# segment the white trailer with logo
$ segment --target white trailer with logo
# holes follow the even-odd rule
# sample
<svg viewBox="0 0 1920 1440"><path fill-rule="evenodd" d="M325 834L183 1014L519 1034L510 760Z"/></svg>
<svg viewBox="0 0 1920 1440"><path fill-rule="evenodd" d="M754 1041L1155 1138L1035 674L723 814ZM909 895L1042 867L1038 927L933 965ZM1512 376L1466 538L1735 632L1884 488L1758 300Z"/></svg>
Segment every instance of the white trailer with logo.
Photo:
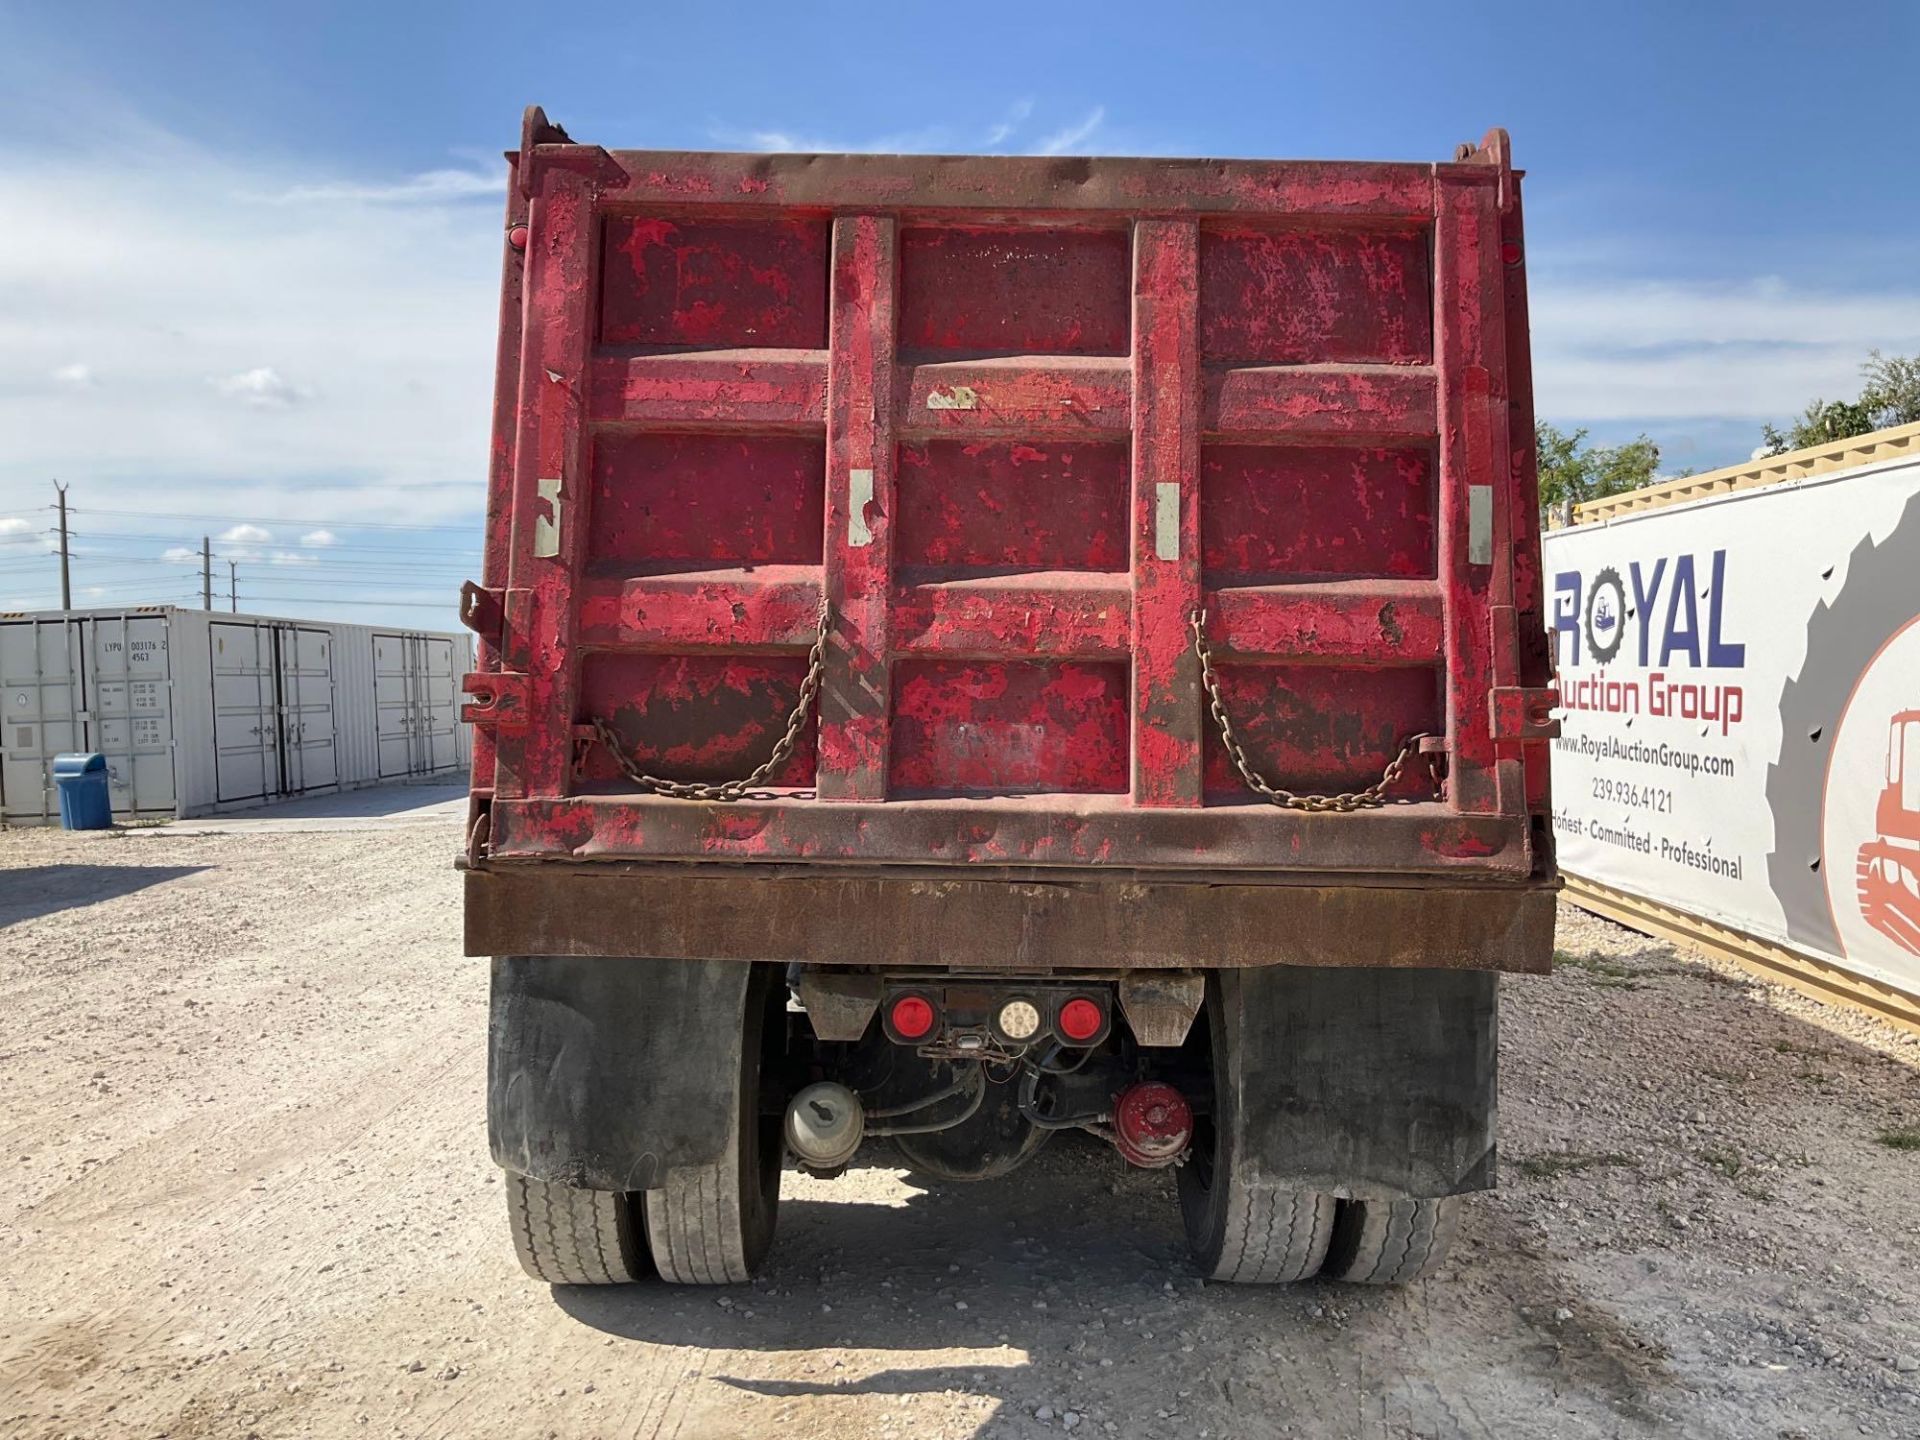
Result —
<svg viewBox="0 0 1920 1440"><path fill-rule="evenodd" d="M1564 720L1553 754L1554 830L1570 900L1627 924L1702 947L1824 998L1839 998L1920 1030L1920 424L1911 424L1586 503L1544 542L1545 580Z"/></svg>
<svg viewBox="0 0 1920 1440"><path fill-rule="evenodd" d="M68 751L97 751L107 756L114 813L121 818L186 817L341 789L462 772L470 755L468 729L458 721L459 685L470 655L467 636L162 607L9 614L0 619L0 817L8 825L57 820L58 798L51 781L52 757Z"/></svg>

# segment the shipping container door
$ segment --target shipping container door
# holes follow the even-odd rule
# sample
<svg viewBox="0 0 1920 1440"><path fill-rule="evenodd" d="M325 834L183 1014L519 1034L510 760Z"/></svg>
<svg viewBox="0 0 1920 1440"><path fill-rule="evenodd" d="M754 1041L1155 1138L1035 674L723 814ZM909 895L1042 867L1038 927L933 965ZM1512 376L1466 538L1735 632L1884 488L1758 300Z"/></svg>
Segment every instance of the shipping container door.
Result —
<svg viewBox="0 0 1920 1440"><path fill-rule="evenodd" d="M336 786L338 774L330 634L325 630L301 626L277 626L278 669L285 793L298 794Z"/></svg>
<svg viewBox="0 0 1920 1440"><path fill-rule="evenodd" d="M88 746L107 758L112 808L118 814L172 814L176 809L168 622L162 615L87 618L82 624Z"/></svg>
<svg viewBox="0 0 1920 1440"><path fill-rule="evenodd" d="M459 763L458 728L459 692L453 640L425 635L420 642L422 703L420 717L424 741L422 758L426 769L438 773L453 768Z"/></svg>
<svg viewBox="0 0 1920 1440"><path fill-rule="evenodd" d="M379 778L401 778L415 769L414 696L415 666L410 662L411 636L377 632L373 637L376 726Z"/></svg>
<svg viewBox="0 0 1920 1440"><path fill-rule="evenodd" d="M77 622L57 619L13 621L0 626L0 710L4 710L4 743L0 750L0 810L8 820L49 819L59 811L51 779L51 759L55 754L83 749L83 675Z"/></svg>
<svg viewBox="0 0 1920 1440"><path fill-rule="evenodd" d="M213 622L210 627L216 767L216 800L224 802L263 798L280 791L281 781L276 718L276 682L271 630L243 622Z"/></svg>

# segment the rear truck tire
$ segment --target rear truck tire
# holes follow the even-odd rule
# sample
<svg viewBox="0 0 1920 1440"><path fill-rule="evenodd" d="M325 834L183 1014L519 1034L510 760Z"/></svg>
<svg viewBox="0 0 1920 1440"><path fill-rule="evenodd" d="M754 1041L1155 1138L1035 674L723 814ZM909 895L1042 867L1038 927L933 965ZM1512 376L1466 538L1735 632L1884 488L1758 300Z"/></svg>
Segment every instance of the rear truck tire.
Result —
<svg viewBox="0 0 1920 1440"><path fill-rule="evenodd" d="M1320 1270L1332 1235L1335 1213L1335 1199L1321 1192L1286 1190L1248 1182L1220 1169L1216 1161L1211 1185L1196 1180L1197 1163L1190 1163L1179 1171L1179 1188L1189 1246L1205 1277L1234 1284L1285 1284L1308 1279Z"/></svg>
<svg viewBox="0 0 1920 1440"><path fill-rule="evenodd" d="M759 974L747 990L739 1068L733 1078L732 1121L722 1158L713 1164L667 1166L661 1185L644 1193L645 1233L659 1276L672 1283L695 1285L742 1284L750 1280L771 1248L775 1230L784 1147L782 1110L764 1115L761 1100L766 1041L774 1035L768 1011L777 1005L784 1011L785 987L765 984Z"/></svg>
<svg viewBox="0 0 1920 1440"><path fill-rule="evenodd" d="M1460 1213L1460 1197L1451 1196L1434 1199L1341 1199L1322 1273L1326 1279L1371 1285L1402 1285L1426 1278L1444 1262L1457 1231Z"/></svg>
<svg viewBox="0 0 1920 1440"><path fill-rule="evenodd" d="M509 1223L516 1255L523 1270L534 1279L557 1285L609 1285L633 1283L647 1278L651 1270L639 1233L639 1218L629 1194L588 1190L536 1179L505 1171Z"/></svg>
<svg viewBox="0 0 1920 1440"><path fill-rule="evenodd" d="M1224 1060L1229 1039L1221 1019L1224 1008L1212 986L1205 1012L1210 1030L1214 1078L1213 1112L1197 1122L1192 1151L1176 1177L1188 1245L1202 1273L1209 1279L1240 1284L1283 1284L1307 1279L1320 1270L1330 1242L1335 1216L1334 1197L1314 1190L1285 1188L1257 1178L1236 1137L1240 1129L1239 1098Z"/></svg>

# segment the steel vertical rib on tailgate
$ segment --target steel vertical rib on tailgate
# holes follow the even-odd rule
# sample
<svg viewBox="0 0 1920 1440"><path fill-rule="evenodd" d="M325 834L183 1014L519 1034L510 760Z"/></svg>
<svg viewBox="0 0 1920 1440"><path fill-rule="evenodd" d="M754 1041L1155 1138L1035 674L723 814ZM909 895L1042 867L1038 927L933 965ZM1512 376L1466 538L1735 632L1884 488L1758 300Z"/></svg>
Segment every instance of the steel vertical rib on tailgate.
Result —
<svg viewBox="0 0 1920 1440"><path fill-rule="evenodd" d="M658 154L539 143L518 164L533 199L514 448L513 555L501 669L526 671L527 729L499 735L492 853L879 861L1525 873L1532 862L1518 755L1496 758L1486 692L1519 682L1512 543L1520 529L1506 410L1509 363L1501 203L1514 183L1490 149L1456 165ZM833 613L816 752L796 756L767 794L727 807L622 794L603 759L577 763L590 698L655 774L730 765L770 731L824 593ZM1301 817L1223 788L1186 627L1198 608L1254 761L1291 789L1344 789L1369 782L1406 734L1444 730L1451 789L1440 799L1409 773L1387 812ZM818 448L820 542L761 540L813 482L778 456ZM1108 542L1114 476L1129 473L1123 548ZM692 489L673 489L665 456L707 454ZM1151 811L1191 811L1191 822L1161 826Z"/></svg>

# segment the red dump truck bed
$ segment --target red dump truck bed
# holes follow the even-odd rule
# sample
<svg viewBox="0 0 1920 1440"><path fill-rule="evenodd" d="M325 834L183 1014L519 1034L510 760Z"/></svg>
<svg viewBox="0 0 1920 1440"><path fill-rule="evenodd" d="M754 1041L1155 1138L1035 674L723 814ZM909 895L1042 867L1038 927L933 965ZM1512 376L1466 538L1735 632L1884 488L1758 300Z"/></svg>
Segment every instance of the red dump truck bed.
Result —
<svg viewBox="0 0 1920 1440"><path fill-rule="evenodd" d="M535 112L513 166L485 574L463 606L483 642L467 713L476 731L469 938L476 953L678 943L689 953L765 955L769 915L793 932L819 920L839 938L799 944L801 958L845 960L874 936L913 934L931 881L1046 880L1054 934L1082 931L1122 877L1167 900L1137 911L1138 933L1086 932L1133 964L1192 963L1195 887L1234 890L1246 907L1206 944L1250 951L1307 913L1288 886L1314 889L1316 924L1340 928L1337 903L1385 906L1458 933L1441 964L1538 969L1539 945L1500 947L1523 890L1533 932L1550 908L1544 738L1551 695L1542 633L1519 183L1502 131L1440 164L703 154L608 150L573 143ZM981 928L983 950L1029 934L1034 899L1000 887L940 890L945 930ZM528 879L553 865L637 883L560 903ZM771 756L779 762L743 792L636 785L634 775L696 787L742 781ZM1276 804L1250 777L1276 790L1350 799ZM724 891L695 883L724 876L780 891Z"/></svg>
<svg viewBox="0 0 1920 1440"><path fill-rule="evenodd" d="M486 573L462 604L483 642L468 714L479 729L465 879L468 952L491 956L488 1129L521 1265L550 1283L745 1281L772 1245L784 1160L829 1179L876 1145L928 1183L1004 1176L1062 1130L1080 1130L1132 1167L1170 1167L1198 1272L1233 1283L1413 1281L1442 1263L1465 1195L1495 1183L1498 973L1548 967L1555 881L1547 820L1548 659L1541 610L1519 187L1502 131L1442 164L616 153L574 143L533 110L512 165Z"/></svg>

